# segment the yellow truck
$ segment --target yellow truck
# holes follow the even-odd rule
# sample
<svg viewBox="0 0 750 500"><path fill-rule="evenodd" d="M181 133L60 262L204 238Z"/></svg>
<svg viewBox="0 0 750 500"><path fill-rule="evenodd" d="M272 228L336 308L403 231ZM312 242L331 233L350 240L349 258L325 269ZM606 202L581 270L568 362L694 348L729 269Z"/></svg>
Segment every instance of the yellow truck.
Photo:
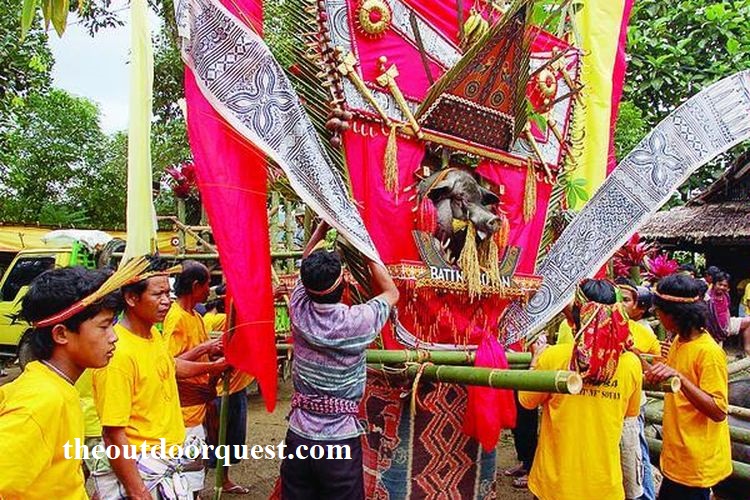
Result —
<svg viewBox="0 0 750 500"><path fill-rule="evenodd" d="M32 280L45 271L49 269L79 265L89 268L96 268L96 263L93 254L89 252L83 244L74 243L68 248L47 248L23 250L19 252L9 265L0 281L0 369L9 364L19 357L23 359L28 353L22 339L29 325L19 318L22 300Z"/></svg>

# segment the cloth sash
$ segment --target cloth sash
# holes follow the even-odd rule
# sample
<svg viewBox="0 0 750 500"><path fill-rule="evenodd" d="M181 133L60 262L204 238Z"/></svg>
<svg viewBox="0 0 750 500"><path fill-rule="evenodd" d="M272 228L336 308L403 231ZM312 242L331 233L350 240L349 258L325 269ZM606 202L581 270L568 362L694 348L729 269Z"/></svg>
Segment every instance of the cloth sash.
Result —
<svg viewBox="0 0 750 500"><path fill-rule="evenodd" d="M313 413L331 415L357 415L359 410L359 405L357 402L347 399L321 395L307 395L295 392L291 401L291 407L305 410Z"/></svg>

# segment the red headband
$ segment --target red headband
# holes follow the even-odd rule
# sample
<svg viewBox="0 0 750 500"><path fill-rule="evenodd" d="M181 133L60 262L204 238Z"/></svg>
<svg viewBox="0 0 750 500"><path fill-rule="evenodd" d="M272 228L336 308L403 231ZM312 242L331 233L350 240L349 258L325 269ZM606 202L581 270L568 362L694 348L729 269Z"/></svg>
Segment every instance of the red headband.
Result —
<svg viewBox="0 0 750 500"><path fill-rule="evenodd" d="M343 280L343 269L342 267L340 274L334 282L330 287L326 289L321 291L315 290L305 287L307 293L317 296L324 296L329 294L337 289L341 284Z"/></svg>

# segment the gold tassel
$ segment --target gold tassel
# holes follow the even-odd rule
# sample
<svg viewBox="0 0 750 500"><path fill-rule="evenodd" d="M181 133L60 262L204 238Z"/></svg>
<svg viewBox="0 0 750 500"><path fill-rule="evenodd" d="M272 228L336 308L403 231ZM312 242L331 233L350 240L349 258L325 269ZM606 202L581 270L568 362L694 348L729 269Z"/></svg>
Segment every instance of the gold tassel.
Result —
<svg viewBox="0 0 750 500"><path fill-rule="evenodd" d="M507 246L508 246L510 237L510 226L508 218L503 214L499 214L501 222L501 228L495 233L494 238L496 242L498 249L498 257L501 257L500 253L504 251Z"/></svg>
<svg viewBox="0 0 750 500"><path fill-rule="evenodd" d="M481 296L482 285L481 284L481 269L479 263L479 259L476 242L476 230L474 224L469 222L467 226L467 230L465 242L457 263L461 270L468 289L470 302L476 297Z"/></svg>
<svg viewBox="0 0 750 500"><path fill-rule="evenodd" d="M494 236L487 238L481 242L479 249L479 259L480 265L485 271L491 284L498 286L501 284L499 268L499 248Z"/></svg>
<svg viewBox="0 0 750 500"><path fill-rule="evenodd" d="M534 216L536 212L537 196L535 172L533 162L529 160L527 168L527 175L525 183L524 201L523 208L523 218L525 223L528 223Z"/></svg>
<svg viewBox="0 0 750 500"><path fill-rule="evenodd" d="M384 182L386 190L392 193L397 193L399 184L398 180L397 137L397 128L396 124L391 124L385 152L384 178Z"/></svg>

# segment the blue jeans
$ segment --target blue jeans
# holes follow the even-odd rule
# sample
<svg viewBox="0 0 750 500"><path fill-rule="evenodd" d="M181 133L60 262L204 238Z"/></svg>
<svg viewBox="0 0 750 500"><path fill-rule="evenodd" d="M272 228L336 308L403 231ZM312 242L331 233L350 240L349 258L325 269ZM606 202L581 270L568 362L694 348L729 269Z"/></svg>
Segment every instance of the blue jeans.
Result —
<svg viewBox="0 0 750 500"><path fill-rule="evenodd" d="M643 494L639 500L655 500L656 498L652 472L648 445L645 434L645 406L642 407L640 416L638 417L638 421L640 429L640 441L642 452L643 476Z"/></svg>

